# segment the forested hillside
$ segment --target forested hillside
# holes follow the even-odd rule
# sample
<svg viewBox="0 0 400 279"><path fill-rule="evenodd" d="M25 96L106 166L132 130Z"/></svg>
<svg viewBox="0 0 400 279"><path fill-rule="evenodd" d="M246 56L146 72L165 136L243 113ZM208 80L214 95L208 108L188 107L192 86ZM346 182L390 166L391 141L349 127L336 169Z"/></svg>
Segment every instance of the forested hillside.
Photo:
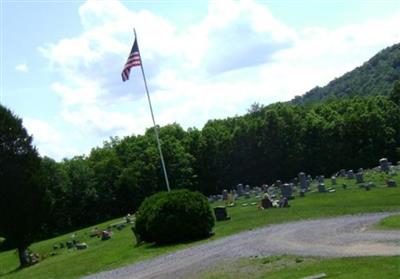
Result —
<svg viewBox="0 0 400 279"><path fill-rule="evenodd" d="M160 133L165 159L172 188L187 188L200 191L206 194L219 193L224 189L232 188L239 183L254 185L273 182L278 179L288 181L302 171L315 175L323 174L328 176L342 168L352 169L372 167L377 165L379 158L386 157L393 161L399 160L398 148L400 144L400 107L384 96L364 98L358 97L351 99L339 100L305 106L279 103L266 107L254 106L247 115L219 120L210 120L201 130L193 129L184 130L177 123L161 127ZM47 223L48 232L58 232L74 227L86 225L134 211L145 197L158 191L166 190L153 131L150 129L143 135L113 138L101 148L94 148L88 156L80 156L58 163L48 158L43 158L43 167L47 174L49 191L52 195L53 207L51 217Z"/></svg>
<svg viewBox="0 0 400 279"><path fill-rule="evenodd" d="M171 188L186 188L208 194L220 193L224 189L230 189L239 183L252 185L269 184L277 180L287 181L295 177L301 170L313 175L330 175L342 168L351 169L375 167L380 157L388 157L393 163L400 159L400 45L396 45L382 51L362 66L334 81L324 88L317 88L290 103L277 103L264 107L255 103L246 115L217 120L209 120L201 130L194 128L185 130L177 124L168 125L160 128L160 136ZM153 129L148 129L144 135L133 135L122 138L112 138L101 147L93 148L88 156L78 156L58 162L48 158L41 158L41 177L51 201L51 210L42 237L116 217L135 211L146 196L166 189ZM347 98L334 98L343 96L354 96Z"/></svg>
<svg viewBox="0 0 400 279"><path fill-rule="evenodd" d="M400 44L396 44L381 51L361 66L332 81L327 85L323 87L316 87L308 92L301 96L296 96L291 102L295 104L301 104L321 101L332 98L338 98L354 96L365 96L388 95L392 89L395 81L400 80Z"/></svg>

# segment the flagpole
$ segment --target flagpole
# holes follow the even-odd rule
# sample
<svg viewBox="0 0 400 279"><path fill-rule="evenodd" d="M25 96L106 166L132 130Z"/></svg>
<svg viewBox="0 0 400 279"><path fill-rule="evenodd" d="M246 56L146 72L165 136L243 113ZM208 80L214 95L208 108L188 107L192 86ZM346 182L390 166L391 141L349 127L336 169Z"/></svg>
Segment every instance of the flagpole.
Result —
<svg viewBox="0 0 400 279"><path fill-rule="evenodd" d="M148 101L151 114L156 138L162 166L165 180L168 192L169 190L170 192L170 187L166 168L164 160L160 142L159 138L158 127L156 124L154 115L152 107L151 101L147 84L147 82L143 66L143 62L142 60L140 64L143 77L145 87ZM137 38L136 31L134 27L134 31L135 39ZM139 49L139 53L140 53L140 49L138 48Z"/></svg>

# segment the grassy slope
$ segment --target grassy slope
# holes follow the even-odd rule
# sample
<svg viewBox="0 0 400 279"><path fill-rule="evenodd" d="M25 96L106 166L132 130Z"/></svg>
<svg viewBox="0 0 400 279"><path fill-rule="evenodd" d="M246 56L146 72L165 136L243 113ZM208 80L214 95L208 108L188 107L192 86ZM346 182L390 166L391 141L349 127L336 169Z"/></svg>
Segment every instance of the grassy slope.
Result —
<svg viewBox="0 0 400 279"><path fill-rule="evenodd" d="M327 274L327 278L349 279L360 278L374 278L397 279L400 275L400 257L355 257L345 258L327 259L311 257L277 256L258 259L243 259L232 261L228 261L212 268L193 277L193 279L233 279L237 278L260 279L268 278L269 279L285 279L300 278L323 273Z"/></svg>
<svg viewBox="0 0 400 279"><path fill-rule="evenodd" d="M377 224L376 228L381 229L387 229L396 230L400 230L400 215L396 215L394 216L390 216L383 219Z"/></svg>
<svg viewBox="0 0 400 279"><path fill-rule="evenodd" d="M366 191L357 187L353 181L339 180L337 184L347 183L348 189L344 190L338 185L336 193L308 193L306 198L297 198L290 202L291 207L284 209L272 209L260 211L254 206L242 206L243 203L250 203L256 199L239 200L236 207L229 208L228 211L232 218L230 221L218 222L215 228L215 235L209 239L192 243L158 247L150 245L135 246L133 235L129 228L119 231L115 231L112 240L102 241L96 238L91 238L87 235L92 227L76 232L78 240L86 242L90 247L86 250L56 250L57 256L49 256L39 264L23 270L17 270L18 262L15 251L0 252L0 276L7 278L72 278L125 265L166 253L239 232L270 224L296 220L314 218L371 212L376 212L400 210L400 187L388 188L383 185L384 174L366 174L366 180L375 182L378 186L370 191ZM61 241L65 242L71 239L71 235L67 234L59 237L33 244L30 249L45 256L51 254L53 245ZM99 228L104 228L109 224L120 222L122 220L113 220L98 225ZM398 176L394 178L400 185L400 177ZM326 185L330 186L328 179Z"/></svg>

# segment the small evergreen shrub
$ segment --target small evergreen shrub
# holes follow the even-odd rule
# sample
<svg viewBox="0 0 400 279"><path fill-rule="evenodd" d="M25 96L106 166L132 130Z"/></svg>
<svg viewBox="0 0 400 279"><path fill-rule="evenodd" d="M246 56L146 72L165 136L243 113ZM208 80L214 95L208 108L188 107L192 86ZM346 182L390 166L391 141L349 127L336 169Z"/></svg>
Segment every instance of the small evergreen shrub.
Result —
<svg viewBox="0 0 400 279"><path fill-rule="evenodd" d="M212 228L215 222L210 206L205 196L198 192L192 192L188 190L174 190L170 192L159 192L145 199L140 206L136 214L135 234L143 241L150 242L155 242L158 244L173 243L199 239L209 236Z"/></svg>

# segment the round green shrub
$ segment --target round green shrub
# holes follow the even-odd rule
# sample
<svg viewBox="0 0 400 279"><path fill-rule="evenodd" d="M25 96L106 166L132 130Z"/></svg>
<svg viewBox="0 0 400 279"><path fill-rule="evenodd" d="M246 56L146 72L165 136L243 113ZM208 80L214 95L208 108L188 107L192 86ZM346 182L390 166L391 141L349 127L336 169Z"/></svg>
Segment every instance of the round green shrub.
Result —
<svg viewBox="0 0 400 279"><path fill-rule="evenodd" d="M140 206L136 214L135 234L143 241L150 242L155 242L160 244L181 242L203 238L209 236L212 228L215 222L210 206L205 196L198 192L192 192L188 190L174 190L170 192L159 192L145 199Z"/></svg>

